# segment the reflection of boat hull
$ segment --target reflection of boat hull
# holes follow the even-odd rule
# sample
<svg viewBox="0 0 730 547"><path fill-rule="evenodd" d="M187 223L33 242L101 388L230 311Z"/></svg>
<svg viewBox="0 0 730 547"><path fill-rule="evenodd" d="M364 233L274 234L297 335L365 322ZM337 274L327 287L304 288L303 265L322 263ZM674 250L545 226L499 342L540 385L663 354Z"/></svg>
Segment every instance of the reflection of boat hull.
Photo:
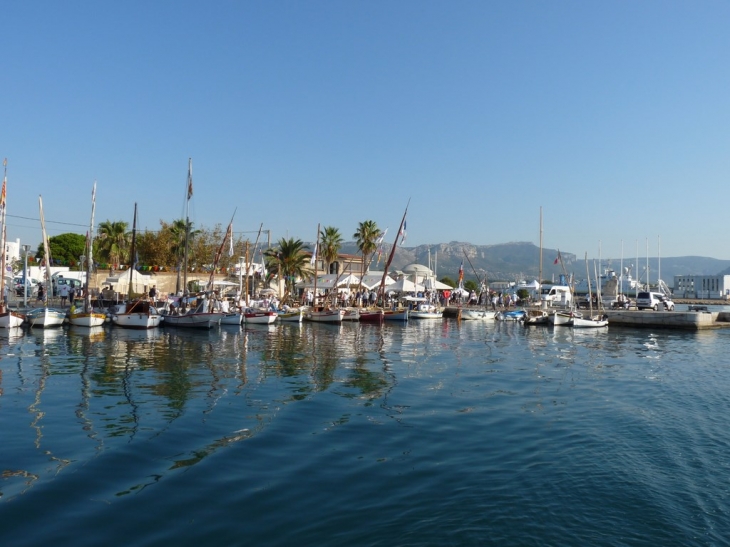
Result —
<svg viewBox="0 0 730 547"><path fill-rule="evenodd" d="M18 313L11 311L7 311L0 314L0 328L11 328L20 327L25 320L24 316Z"/></svg>
<svg viewBox="0 0 730 547"><path fill-rule="evenodd" d="M102 313L92 312L87 313L84 312L80 313L74 313L70 315L69 320L71 325L90 328L102 326L106 319L106 314Z"/></svg>
<svg viewBox="0 0 730 547"><path fill-rule="evenodd" d="M341 323L345 314L345 309L335 309L333 310L326 310L318 311L310 310L306 316L307 320L315 322L337 323Z"/></svg>
<svg viewBox="0 0 730 547"><path fill-rule="evenodd" d="M66 317L66 313L63 311L57 310L50 308L37 308L39 309L32 310L26 315L26 319L31 327L36 327L45 328L54 327L62 325Z"/></svg>

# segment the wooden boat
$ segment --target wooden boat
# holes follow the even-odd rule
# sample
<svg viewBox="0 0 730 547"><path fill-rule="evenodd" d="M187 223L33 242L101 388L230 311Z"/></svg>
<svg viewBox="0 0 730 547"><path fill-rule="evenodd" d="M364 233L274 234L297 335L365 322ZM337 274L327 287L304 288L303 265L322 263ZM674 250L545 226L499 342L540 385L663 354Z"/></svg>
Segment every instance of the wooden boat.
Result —
<svg viewBox="0 0 730 547"><path fill-rule="evenodd" d="M125 304L118 305L115 310L111 315L112 323L120 327L131 329L148 329L158 327L162 320L162 316L156 308L147 299L138 299Z"/></svg>
<svg viewBox="0 0 730 547"><path fill-rule="evenodd" d="M137 213L137 205L135 202L132 233L132 240L130 253L132 265L130 268L130 275L127 299L127 303L117 307L112 315L112 323L123 328L136 329L146 329L158 327L162 320L162 316L158 311L146 298L134 300L132 298L133 280L133 272L135 269L134 257L136 257L136 235Z"/></svg>
<svg viewBox="0 0 730 547"><path fill-rule="evenodd" d="M349 307L345 309L345 313L343 317L343 321L354 321L356 322L361 320L361 313L359 308L353 308Z"/></svg>
<svg viewBox="0 0 730 547"><path fill-rule="evenodd" d="M572 326L575 328L594 328L605 327L608 323L607 316L600 314L594 315L593 311L591 293L590 272L588 267L587 252L585 256L587 274L589 311L589 317L574 317ZM600 292L600 284L597 288L597 296L598 294L597 302L601 303Z"/></svg>
<svg viewBox="0 0 730 547"><path fill-rule="evenodd" d="M7 175L7 159L4 162L4 177L0 194L0 247L3 251L0 261L0 295L4 295L6 279L4 274L7 270L6 263L6 197ZM25 319L24 315L9 309L3 298L0 298L0 328L13 328L20 327ZM28 279L24 276L24 285ZM24 290L28 290L24 286Z"/></svg>
<svg viewBox="0 0 730 547"><path fill-rule="evenodd" d="M525 315L523 318L523 323L526 325L545 325L549 324L549 315L546 310L536 309L529 309L525 311Z"/></svg>
<svg viewBox="0 0 730 547"><path fill-rule="evenodd" d="M292 308L290 309L284 309L277 311L277 320L284 322L302 322L304 315L304 310L301 308Z"/></svg>
<svg viewBox="0 0 730 547"><path fill-rule="evenodd" d="M367 323L380 323L384 322L385 318L385 311L381 309L361 309L359 315L360 321Z"/></svg>
<svg viewBox="0 0 730 547"><path fill-rule="evenodd" d="M243 313L239 311L232 312L223 312L223 316L222 316L220 324L223 325L241 325L243 321Z"/></svg>
<svg viewBox="0 0 730 547"><path fill-rule="evenodd" d="M495 319L499 321L522 321L527 313L523 310L513 310L509 311L500 311L495 314Z"/></svg>
<svg viewBox="0 0 730 547"><path fill-rule="evenodd" d="M574 317L582 317L581 313L570 310L564 310L562 311L557 311L549 315L549 321L552 325L557 326L572 326Z"/></svg>
<svg viewBox="0 0 730 547"><path fill-rule="evenodd" d="M106 314L102 312L93 310L91 304L91 297L89 291L89 280L91 276L91 266L93 263L93 250L92 239L94 231L94 219L95 205L96 183L94 183L92 191L92 206L90 226L86 242L86 278L84 284L84 297L82 306L78 309L72 304L69 316L69 321L71 325L90 328L102 326L106 319Z"/></svg>
<svg viewBox="0 0 730 547"><path fill-rule="evenodd" d="M183 297L174 297L168 300L168 305L167 312L162 317L162 326L194 328L209 329L220 324L224 314L220 312L213 312L207 311L209 304L207 295L199 295L201 296ZM180 304L173 307L170 303L171 300ZM187 304L191 306L188 311L184 308Z"/></svg>
<svg viewBox="0 0 730 547"><path fill-rule="evenodd" d="M45 307L43 308L36 308L26 313L26 320L29 326L43 328L59 326L63 324L66 318L66 311Z"/></svg>
<svg viewBox="0 0 730 547"><path fill-rule="evenodd" d="M572 324L573 328L593 328L606 327L608 324L607 316L598 314L592 316L588 318L578 317L574 317Z"/></svg>
<svg viewBox="0 0 730 547"><path fill-rule="evenodd" d="M395 308L397 309L384 310L384 320L387 321L403 322L407 322L409 317L409 310L406 308Z"/></svg>
<svg viewBox="0 0 730 547"><path fill-rule="evenodd" d="M276 311L251 308L247 308L243 313L243 322L246 324L271 324L277 319L278 315Z"/></svg>
<svg viewBox="0 0 730 547"><path fill-rule="evenodd" d="M46 266L44 269L44 278L46 285L44 307L32 310L26 314L26 319L31 327L38 327L43 328L54 327L62 325L66 319L66 312L61 310L53 309L47 306L48 300L51 294L50 265L52 263L45 225L42 201L42 197L39 195L39 208L43 242L45 255L44 260Z"/></svg>
<svg viewBox="0 0 730 547"><path fill-rule="evenodd" d="M409 317L415 319L439 319L443 317L443 311L435 305L426 302L422 302L415 307L409 310Z"/></svg>
<svg viewBox="0 0 730 547"><path fill-rule="evenodd" d="M484 309L474 309L464 308L460 310L460 316L462 320L494 320L496 313L497 312Z"/></svg>
<svg viewBox="0 0 730 547"><path fill-rule="evenodd" d="M334 323L342 323L345 314L345 310L340 308L336 308L334 309L330 309L316 310L312 309L307 311L305 317L307 320L315 322Z"/></svg>

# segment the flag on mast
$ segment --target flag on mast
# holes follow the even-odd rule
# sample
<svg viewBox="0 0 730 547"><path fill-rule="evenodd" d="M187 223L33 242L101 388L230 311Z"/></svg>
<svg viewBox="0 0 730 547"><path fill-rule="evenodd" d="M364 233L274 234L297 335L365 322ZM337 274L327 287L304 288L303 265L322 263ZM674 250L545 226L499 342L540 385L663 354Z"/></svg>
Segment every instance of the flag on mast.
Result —
<svg viewBox="0 0 730 547"><path fill-rule="evenodd" d="M554 265L556 265L560 262L561 258L560 250L559 252L558 250L558 254L554 261Z"/></svg>
<svg viewBox="0 0 730 547"><path fill-rule="evenodd" d="M314 266L316 262L317 258L318 247L318 243L316 244L310 260L310 265Z"/></svg>
<svg viewBox="0 0 730 547"><path fill-rule="evenodd" d="M459 282L463 281L464 273L463 264L463 260L462 260L460 265L459 272Z"/></svg>
<svg viewBox="0 0 730 547"><path fill-rule="evenodd" d="M406 239L406 233L407 221L404 220L403 225L401 232L402 237L400 245L402 246Z"/></svg>
<svg viewBox="0 0 730 547"><path fill-rule="evenodd" d="M232 222L231 222L228 227L227 234L226 234L229 239L229 257L233 257L234 253L233 239L232 228Z"/></svg>
<svg viewBox="0 0 730 547"><path fill-rule="evenodd" d="M189 161L188 182L187 199L189 200L192 198L193 194L193 190L192 169L192 160L190 157Z"/></svg>

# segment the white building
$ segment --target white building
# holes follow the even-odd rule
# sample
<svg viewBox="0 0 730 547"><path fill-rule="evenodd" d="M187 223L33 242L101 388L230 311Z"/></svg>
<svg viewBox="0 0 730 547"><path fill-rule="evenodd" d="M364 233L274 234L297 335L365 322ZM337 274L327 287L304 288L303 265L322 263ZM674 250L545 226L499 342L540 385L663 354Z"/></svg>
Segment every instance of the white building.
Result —
<svg viewBox="0 0 730 547"><path fill-rule="evenodd" d="M717 299L730 299L730 275L685 275L681 276L674 276L674 282L673 297L678 298Z"/></svg>

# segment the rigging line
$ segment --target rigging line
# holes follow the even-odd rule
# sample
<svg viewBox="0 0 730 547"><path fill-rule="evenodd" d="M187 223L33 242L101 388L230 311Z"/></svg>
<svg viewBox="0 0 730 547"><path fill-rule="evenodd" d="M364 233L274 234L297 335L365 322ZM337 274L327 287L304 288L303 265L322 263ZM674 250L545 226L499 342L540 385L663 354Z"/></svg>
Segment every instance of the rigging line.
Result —
<svg viewBox="0 0 730 547"><path fill-rule="evenodd" d="M74 223L64 222L58 221L46 220L46 223L60 224L64 225L77 226L85 227L87 225ZM9 217L19 219L36 221L37 222L41 220L38 218L27 217L7 214L6 216Z"/></svg>

